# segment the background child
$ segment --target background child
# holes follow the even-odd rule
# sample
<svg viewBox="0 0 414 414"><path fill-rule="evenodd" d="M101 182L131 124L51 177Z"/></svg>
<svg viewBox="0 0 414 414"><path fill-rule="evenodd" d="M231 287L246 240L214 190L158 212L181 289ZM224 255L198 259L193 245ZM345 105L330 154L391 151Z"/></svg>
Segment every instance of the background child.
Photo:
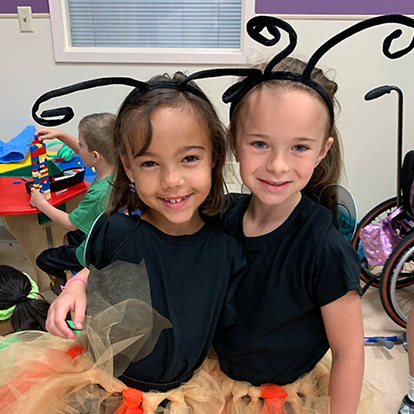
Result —
<svg viewBox="0 0 414 414"><path fill-rule="evenodd" d="M0 265L0 337L16 331L33 330L45 330L45 324L49 303L41 297L37 284L27 274L7 265Z"/></svg>
<svg viewBox="0 0 414 414"><path fill-rule="evenodd" d="M222 370L233 380L226 380L228 388L228 409L236 406L249 412L251 399L244 399L236 392L238 381L247 381L256 386L268 383L282 385L287 392L287 400L293 413L328 413L330 396L330 414L356 413L360 395L364 366L364 344L362 318L359 300L359 280L360 262L357 254L337 229L331 213L311 200L316 199L324 186L337 182L342 163L338 134L325 102L316 90L297 81L283 80L268 80L256 85L236 105L231 116L230 137L233 153L240 164L241 178L252 194L231 197L229 207L224 216L224 230L242 243L248 264L248 270L239 287L236 299L238 313L237 324L227 329L218 328L215 344ZM327 79L321 70L314 69L311 78L322 86L333 102L337 84ZM302 73L305 65L301 60L286 58L276 66L274 70ZM322 359L330 347L332 354L332 369L330 375Z"/></svg>
<svg viewBox="0 0 414 414"><path fill-rule="evenodd" d="M119 109L115 130L116 177L108 211L111 216L99 219L88 237L87 255L92 265L90 275L87 269L80 271L75 279L69 280L64 290L51 306L47 323L47 331L60 336L74 338L64 321L68 310L74 311L75 328L83 321L86 304L86 284L88 283L88 315L132 297L142 296L141 291L149 281L150 297L153 308L171 322L172 328L163 331L153 351L145 358L131 363L119 378L127 385L141 391L158 390L159 393L144 394L145 412L153 412L165 398L181 404L183 412L206 413L222 413L223 401L217 385L202 371L194 372L203 362L210 348L214 332L218 324L230 324L234 322L235 314L233 295L245 265L240 246L231 238L205 223L200 214L217 214L224 204L224 186L222 172L226 157L225 131L208 99L194 83L183 84L184 75L177 73L172 79L166 75L152 80L144 91L137 89L133 90ZM125 205L130 213L138 209L143 212L139 215L127 215L116 213ZM93 299L97 290L106 293L105 298L98 301ZM139 326L139 315L135 315L132 322ZM134 269L130 273L125 268Z"/></svg>
<svg viewBox="0 0 414 414"><path fill-rule="evenodd" d="M37 258L36 262L40 269L48 273L52 280L51 289L58 295L61 290L60 286L66 283L66 270L80 271L84 266L84 252L85 238L98 215L106 208L109 197L109 183L113 169L114 162L113 147L113 135L116 116L110 113L99 113L86 116L79 122L79 139L57 129L41 128L36 133L40 141L57 138L80 155L85 165L96 169L96 177L89 188L83 200L76 209L69 214L51 205L39 190L32 188L30 204L46 214L50 219L59 224L69 231L65 236L64 245L43 251Z"/></svg>

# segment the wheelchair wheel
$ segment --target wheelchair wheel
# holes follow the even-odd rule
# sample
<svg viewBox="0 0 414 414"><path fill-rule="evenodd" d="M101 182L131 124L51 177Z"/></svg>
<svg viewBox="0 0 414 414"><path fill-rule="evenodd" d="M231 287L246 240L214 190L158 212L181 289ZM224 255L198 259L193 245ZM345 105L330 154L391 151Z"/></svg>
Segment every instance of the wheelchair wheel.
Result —
<svg viewBox="0 0 414 414"><path fill-rule="evenodd" d="M355 250L359 253L362 248L362 244L359 235L361 229L370 224L377 223L397 208L396 196L383 202L375 207L364 216L358 225L353 238L352 237L351 243ZM373 279L372 286L379 288L380 283L379 279L384 266L376 266L374 267L369 265L365 257L361 258L361 269L360 278L366 283Z"/></svg>
<svg viewBox="0 0 414 414"><path fill-rule="evenodd" d="M380 286L380 296L384 309L393 321L404 328L406 328L407 316L414 302L414 232L404 238L400 244L395 248L385 264L382 271Z"/></svg>

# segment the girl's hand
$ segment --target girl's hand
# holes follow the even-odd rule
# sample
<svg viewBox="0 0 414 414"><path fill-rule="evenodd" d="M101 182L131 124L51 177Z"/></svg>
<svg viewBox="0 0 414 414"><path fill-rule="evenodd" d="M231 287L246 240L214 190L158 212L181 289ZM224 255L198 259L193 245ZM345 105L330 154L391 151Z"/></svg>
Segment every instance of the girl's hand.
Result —
<svg viewBox="0 0 414 414"><path fill-rule="evenodd" d="M51 305L48 312L46 323L46 327L47 331L57 336L65 338L76 339L76 335L68 326L66 322L67 315L69 311L74 312L73 321L76 329L82 329L86 311L87 298L86 293L86 285L81 281L77 280L73 280L62 292ZM79 272L77 276L81 273Z"/></svg>
<svg viewBox="0 0 414 414"><path fill-rule="evenodd" d="M42 194L39 190L32 187L31 190L31 197L29 202L31 206L38 208L40 210L41 210L41 206L45 204L43 203L48 203L43 193Z"/></svg>
<svg viewBox="0 0 414 414"><path fill-rule="evenodd" d="M42 142L45 140L54 139L59 139L59 138L63 133L63 132L57 129L47 128L41 128L36 131L35 135L37 136L39 141Z"/></svg>

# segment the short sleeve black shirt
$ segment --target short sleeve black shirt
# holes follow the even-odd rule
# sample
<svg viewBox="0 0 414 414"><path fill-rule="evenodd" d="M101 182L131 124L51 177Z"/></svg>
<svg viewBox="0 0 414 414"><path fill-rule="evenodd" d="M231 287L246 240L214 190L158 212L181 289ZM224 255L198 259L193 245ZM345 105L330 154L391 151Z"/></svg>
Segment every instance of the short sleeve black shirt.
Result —
<svg viewBox="0 0 414 414"><path fill-rule="evenodd" d="M332 214L325 208L317 205L304 195L292 214L279 228L268 234L258 237L245 237L242 228L242 220L250 201L250 195L234 195L223 222L225 232L233 236L242 244L248 265L248 269L238 288L236 296L237 322L233 327L219 327L214 343L223 371L233 379L248 381L255 385L266 383L286 384L294 381L301 375L310 371L326 352L329 346L324 327L320 307L336 300L352 290L360 290L359 280L360 264L358 256L352 247L339 232L334 223Z"/></svg>
<svg viewBox="0 0 414 414"><path fill-rule="evenodd" d="M149 279L152 307L171 322L172 328L163 331L152 353L140 361L132 363L125 372L127 376L139 381L160 384L176 382L186 377L202 364L210 348L214 332L218 324L233 324L236 317L234 293L240 278L245 268L245 263L240 245L232 238L206 224L202 229L193 235L175 236L167 235L139 217L114 214L90 234L87 247L87 263L101 269L118 260L138 264L144 259ZM135 289L134 283L126 284L120 277L118 289Z"/></svg>

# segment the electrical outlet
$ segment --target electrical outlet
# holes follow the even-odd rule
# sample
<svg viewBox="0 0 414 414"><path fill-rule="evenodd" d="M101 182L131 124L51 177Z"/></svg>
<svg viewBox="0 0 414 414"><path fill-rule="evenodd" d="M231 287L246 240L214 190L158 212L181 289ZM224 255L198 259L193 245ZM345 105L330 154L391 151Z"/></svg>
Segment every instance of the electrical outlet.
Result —
<svg viewBox="0 0 414 414"><path fill-rule="evenodd" d="M32 21L32 11L31 6L18 6L17 8L20 32L33 32Z"/></svg>

